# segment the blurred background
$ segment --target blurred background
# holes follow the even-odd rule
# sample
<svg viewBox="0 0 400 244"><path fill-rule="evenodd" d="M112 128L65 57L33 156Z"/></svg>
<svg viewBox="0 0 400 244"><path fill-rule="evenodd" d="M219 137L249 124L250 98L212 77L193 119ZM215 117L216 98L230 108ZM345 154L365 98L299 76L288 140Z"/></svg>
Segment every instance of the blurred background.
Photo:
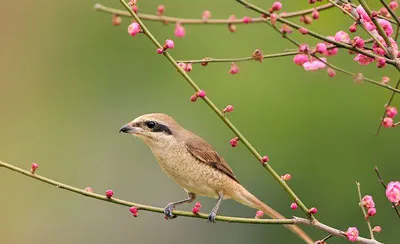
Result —
<svg viewBox="0 0 400 244"><path fill-rule="evenodd" d="M113 189L116 197L140 203L163 207L170 201L184 199L185 193L163 173L147 147L138 139L117 133L123 124L145 113L162 112L173 116L180 124L208 140L229 163L244 186L286 216L303 216L300 210L291 211L289 197L242 145L232 149L228 142L234 135L202 101L191 103L188 99L194 92L165 59L156 53L153 44L142 35L131 37L125 31L131 19L125 17L120 27L111 26L111 15L93 10L94 1L42 1L3 2L2 7L0 58L0 110L1 114L0 141L0 159L26 169L34 162L39 162L39 174L81 188L91 186L96 193L102 194L108 189ZM318 207L318 220L345 231L350 226L357 226L363 236L369 235L359 207L355 181L360 181L363 194L374 195L378 214L372 218L372 224L381 226L383 230L377 237L381 242L392 243L399 237L398 221L373 170L374 165L378 166L385 180L399 180L399 129L383 129L379 136L374 136L390 91L366 83L356 84L351 77L340 74L333 78L328 77L326 71L308 72L293 64L292 57L265 60L261 63L250 62L238 63L241 72L234 76L227 73L231 64L194 65L191 76L221 109L228 104L234 105L236 111L228 116L261 153L269 156L271 165L281 174L291 173L293 177L289 183L307 205ZM0 169L1 201L0 243L14 244L31 243L162 243L302 243L299 239L281 226L263 226L223 223L207 224L205 220L182 218L166 222L161 214L141 211L138 218L133 218L127 208L64 191L5 169ZM295 48L265 24L237 25L237 33L231 34L226 26L186 26L186 37L178 39L173 36L174 26L147 21L148 26L160 41L173 37L176 47L171 53L176 59L200 59L207 56L220 58L249 56L257 47L267 54ZM139 12L155 14L158 4L165 4L166 15L199 18L207 8L215 18L226 18L233 13L237 16L259 16L232 1L205 1L139 1ZM390 77L392 86L399 75L391 66L378 70L374 64L361 68L344 49L330 61L354 72L363 72L365 76L379 80L385 75ZM320 13L320 20L314 21L309 28L331 36L339 30L346 30L353 22L336 8ZM220 214L253 218L256 211L229 200L223 202ZM286 12L310 7L307 1L282 1ZM209 212L216 200L199 197L203 212ZM314 239L324 238L325 233L305 227ZM313 45L317 41L301 37L295 30L293 37ZM101 4L121 8L119 1L103 0ZM268 9L273 1L254 0L260 6ZM330 243L347 243L347 241L335 238ZM193 207L187 204L179 209L189 210ZM394 105L400 105L396 98Z"/></svg>

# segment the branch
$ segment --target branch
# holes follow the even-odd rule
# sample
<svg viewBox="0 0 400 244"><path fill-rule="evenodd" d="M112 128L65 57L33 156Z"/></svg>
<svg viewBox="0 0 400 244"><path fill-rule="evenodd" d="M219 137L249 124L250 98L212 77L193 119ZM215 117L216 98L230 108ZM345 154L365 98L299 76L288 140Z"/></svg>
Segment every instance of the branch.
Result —
<svg viewBox="0 0 400 244"><path fill-rule="evenodd" d="M308 35L312 36L318 39L335 45L364 55L375 59L382 57L369 52L368 52L359 48L353 47L353 46L343 42L339 42L328 38L308 29ZM235 0L247 8L270 17L271 14L263 9L258 7L258 6L251 4L244 0ZM276 20L277 21L281 23L285 24L297 30L298 30L305 27L303 27L283 18L278 16ZM385 62L395 66L399 71L400 69L400 63L395 60L386 58L387 57L383 57L387 61Z"/></svg>
<svg viewBox="0 0 400 244"><path fill-rule="evenodd" d="M193 24L245 24L241 19L228 20L230 19L206 19L208 20L200 19L190 19L174 17L166 16L161 16L139 13L138 12L138 17L144 20L157 21L157 22L168 23ZM309 14L313 12L316 8L319 11L328 9L334 6L331 4L325 4L315 8L312 8L299 11L287 13L282 13L280 16L287 18L289 18ZM93 9L106 13L115 14L126 17L131 17L131 14L127 11L125 11L109 7L99 4L95 4ZM265 22L265 18L261 17L256 18L252 18L252 23L260 23Z"/></svg>
<svg viewBox="0 0 400 244"><path fill-rule="evenodd" d="M387 189L385 188L387 188L385 183L379 172L378 168L375 165L374 170L376 173L379 181L382 185L385 190ZM393 208L397 214L400 219L400 213L395 203L392 203Z"/></svg>
<svg viewBox="0 0 400 244"><path fill-rule="evenodd" d="M366 221L370 235L371 239L375 240L371 224L367 214L362 203L362 196L360 187L360 183L358 182L356 182L358 195L359 197L359 205L362 211L364 218Z"/></svg>
<svg viewBox="0 0 400 244"><path fill-rule="evenodd" d="M251 56L250 57L234 58L224 58L226 59L220 58L209 58L209 57L205 60L179 60L175 62L191 63L193 64L196 63L201 63L205 62L209 63L214 62L235 62L250 61L255 59ZM289 52L284 52L280 53L263 55L263 59L273 58L278 57L292 56L297 54L300 52L296 51L291 51Z"/></svg>
<svg viewBox="0 0 400 244"><path fill-rule="evenodd" d="M4 162L0 161L0 166L13 171L54 186L60 189L62 189L79 194L99 200L105 201L111 203L130 207L134 206L141 210L165 214L164 213L164 209L147 205L135 203L120 199L114 198L107 198L106 196L90 192L62 183L56 181L36 174L32 174L31 172L12 165ZM323 224L315 220L311 221L307 219L296 217L291 218L293 219L266 219L244 218L225 216L217 216L216 220L223 222L251 224L283 224L300 225L300 224L312 226L327 232L333 235L341 237L346 237L344 232ZM209 218L207 214L200 213L196 215L191 212L173 210L174 215L194 218L205 219ZM364 244L383 244L379 242L361 237L358 237L357 242Z"/></svg>

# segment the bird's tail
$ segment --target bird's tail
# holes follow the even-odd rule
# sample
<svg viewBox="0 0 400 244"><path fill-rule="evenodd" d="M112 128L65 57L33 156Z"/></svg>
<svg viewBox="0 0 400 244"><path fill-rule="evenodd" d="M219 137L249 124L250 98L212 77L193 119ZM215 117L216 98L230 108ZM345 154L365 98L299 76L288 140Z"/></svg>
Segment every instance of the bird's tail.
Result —
<svg viewBox="0 0 400 244"><path fill-rule="evenodd" d="M258 199L258 198L253 195L242 186L240 185L241 190L239 191L235 191L235 195L232 196L233 199L242 204L255 209L263 211L265 214L272 218L279 219L285 219L285 217L283 216L275 210ZM295 225L284 225L286 228L293 232L297 235L307 243L310 244L314 244L314 242L302 229Z"/></svg>

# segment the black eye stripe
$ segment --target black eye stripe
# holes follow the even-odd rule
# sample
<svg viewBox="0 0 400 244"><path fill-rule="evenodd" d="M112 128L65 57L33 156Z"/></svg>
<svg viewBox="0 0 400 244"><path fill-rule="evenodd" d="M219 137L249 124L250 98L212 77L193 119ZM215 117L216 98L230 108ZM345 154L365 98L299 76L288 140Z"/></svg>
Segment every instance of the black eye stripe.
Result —
<svg viewBox="0 0 400 244"><path fill-rule="evenodd" d="M167 134L170 135L172 134L172 131L165 125L157 123L155 127L153 128L152 129L153 132L162 132Z"/></svg>

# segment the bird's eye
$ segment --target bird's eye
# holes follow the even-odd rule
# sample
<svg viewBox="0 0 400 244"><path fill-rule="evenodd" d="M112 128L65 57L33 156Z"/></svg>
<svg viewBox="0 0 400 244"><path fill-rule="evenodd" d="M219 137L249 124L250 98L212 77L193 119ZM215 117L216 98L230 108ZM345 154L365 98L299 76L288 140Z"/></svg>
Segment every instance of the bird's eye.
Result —
<svg viewBox="0 0 400 244"><path fill-rule="evenodd" d="M156 122L152 121L147 121L146 124L147 127L151 129L152 129L156 126Z"/></svg>

